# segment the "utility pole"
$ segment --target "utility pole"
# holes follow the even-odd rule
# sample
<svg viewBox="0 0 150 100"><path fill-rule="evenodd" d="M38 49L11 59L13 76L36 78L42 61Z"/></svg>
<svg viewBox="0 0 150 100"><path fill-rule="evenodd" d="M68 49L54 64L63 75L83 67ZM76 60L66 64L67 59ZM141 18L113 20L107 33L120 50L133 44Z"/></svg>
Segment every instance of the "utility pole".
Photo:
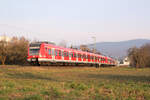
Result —
<svg viewBox="0 0 150 100"><path fill-rule="evenodd" d="M96 52L96 37L94 36L92 37L94 41L93 46L94 44L93 49L95 54Z"/></svg>

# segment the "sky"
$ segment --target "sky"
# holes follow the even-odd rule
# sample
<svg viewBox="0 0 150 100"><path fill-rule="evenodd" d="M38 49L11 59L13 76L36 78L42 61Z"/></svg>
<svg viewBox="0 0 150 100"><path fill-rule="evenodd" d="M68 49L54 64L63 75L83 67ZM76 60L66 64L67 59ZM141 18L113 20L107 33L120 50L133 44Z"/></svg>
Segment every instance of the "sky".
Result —
<svg viewBox="0 0 150 100"><path fill-rule="evenodd" d="M65 41L74 45L85 44L93 43L94 41L92 37L96 37L96 42L102 42L121 41L135 39L150 39L150 0L0 0L0 35L17 36L24 36L30 40L51 41L55 41L58 45L61 41Z"/></svg>

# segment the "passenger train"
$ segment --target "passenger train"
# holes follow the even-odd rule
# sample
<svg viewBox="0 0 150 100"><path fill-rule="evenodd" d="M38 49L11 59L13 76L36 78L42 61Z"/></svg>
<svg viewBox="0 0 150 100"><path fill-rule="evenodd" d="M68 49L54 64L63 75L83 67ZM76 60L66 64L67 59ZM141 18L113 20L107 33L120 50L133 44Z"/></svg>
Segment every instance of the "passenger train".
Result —
<svg viewBox="0 0 150 100"><path fill-rule="evenodd" d="M116 60L110 57L108 57L101 55L92 53L79 50L69 48L65 48L58 46L55 45L48 42L35 42L30 44L28 50L28 56L27 60L30 64L35 65L45 65L43 64L50 65L68 65L88 65L97 67L104 66L115 66L116 64Z"/></svg>

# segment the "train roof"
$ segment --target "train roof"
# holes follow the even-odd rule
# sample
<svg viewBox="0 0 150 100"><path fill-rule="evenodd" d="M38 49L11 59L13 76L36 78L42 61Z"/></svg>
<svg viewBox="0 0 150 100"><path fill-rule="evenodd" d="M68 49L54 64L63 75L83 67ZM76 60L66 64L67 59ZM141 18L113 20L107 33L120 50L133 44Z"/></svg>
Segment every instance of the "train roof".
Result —
<svg viewBox="0 0 150 100"><path fill-rule="evenodd" d="M95 56L104 57L108 57L106 58L111 59L113 58L102 55L96 54L89 52L78 50L73 49L69 48L65 48L63 47L57 46L50 42L35 42L34 44L34 42L30 44L30 46L33 45L39 45L39 46L43 44L43 45L50 46L54 48L61 49L68 51L75 51L79 53L88 54Z"/></svg>

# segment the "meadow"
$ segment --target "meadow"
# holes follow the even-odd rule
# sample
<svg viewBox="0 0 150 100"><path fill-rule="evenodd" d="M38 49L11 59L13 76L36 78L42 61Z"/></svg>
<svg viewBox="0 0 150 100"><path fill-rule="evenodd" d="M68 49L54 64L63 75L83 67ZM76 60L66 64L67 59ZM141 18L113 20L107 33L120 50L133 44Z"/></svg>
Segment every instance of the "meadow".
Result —
<svg viewBox="0 0 150 100"><path fill-rule="evenodd" d="M85 67L64 67L54 66L50 67L46 66L37 67L31 66L19 66L13 65L11 66L0 66L0 100L150 100L150 69L148 68L139 69L133 68L123 67L125 68L115 67L110 67L112 68L107 67L103 68Z"/></svg>

